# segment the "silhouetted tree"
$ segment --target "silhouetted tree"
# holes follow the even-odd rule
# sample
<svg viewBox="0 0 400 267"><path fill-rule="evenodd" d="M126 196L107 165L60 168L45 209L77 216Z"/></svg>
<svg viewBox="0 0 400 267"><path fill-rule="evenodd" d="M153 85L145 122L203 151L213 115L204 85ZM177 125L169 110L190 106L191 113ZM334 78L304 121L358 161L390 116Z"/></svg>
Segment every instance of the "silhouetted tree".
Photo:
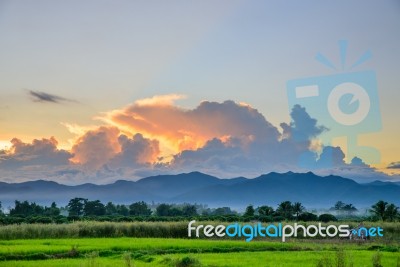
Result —
<svg viewBox="0 0 400 267"><path fill-rule="evenodd" d="M393 204L388 204L390 205L387 205L385 213L385 218L389 220L390 221L395 221L397 218L399 214L398 207Z"/></svg>
<svg viewBox="0 0 400 267"><path fill-rule="evenodd" d="M299 202L295 202L292 207L293 209L293 211L296 217L296 220L298 220L299 216L305 209L303 205Z"/></svg>
<svg viewBox="0 0 400 267"><path fill-rule="evenodd" d="M370 211L376 215L379 218L384 221L386 218L386 210L388 203L384 201L381 200L379 201L373 205L372 204L372 209Z"/></svg>
<svg viewBox="0 0 400 267"><path fill-rule="evenodd" d="M129 210L126 205L116 205L117 214L124 216L128 216L129 214Z"/></svg>
<svg viewBox="0 0 400 267"><path fill-rule="evenodd" d="M196 206L194 205L186 204L188 205L184 205L182 209L182 215L185 216L194 216L198 215Z"/></svg>
<svg viewBox="0 0 400 267"><path fill-rule="evenodd" d="M115 215L119 213L117 213L117 209L116 207L112 202L108 202L105 207L106 213L106 215Z"/></svg>
<svg viewBox="0 0 400 267"><path fill-rule="evenodd" d="M100 216L104 215L106 210L104 204L101 203L100 200L96 200L94 201L87 201L85 204L83 211L85 216Z"/></svg>
<svg viewBox="0 0 400 267"><path fill-rule="evenodd" d="M26 217L33 215L43 215L44 211L44 209L42 206L38 205L34 202L30 203L27 201L25 201L21 202L17 200L16 199L14 208L10 209L10 215L13 216L17 215L21 216Z"/></svg>
<svg viewBox="0 0 400 267"><path fill-rule="evenodd" d="M84 213L84 209L85 205L88 200L83 198L74 198L70 200L67 206L68 208L69 216L82 216Z"/></svg>
<svg viewBox="0 0 400 267"><path fill-rule="evenodd" d="M52 202L51 206L50 207L46 207L44 208L44 212L43 214L47 216L56 216L60 215L60 210L57 206L55 202Z"/></svg>
<svg viewBox="0 0 400 267"><path fill-rule="evenodd" d="M253 206L254 205L250 205L248 206L247 206L244 214L242 215L245 217L250 217L254 216L255 212L255 210Z"/></svg>
<svg viewBox="0 0 400 267"><path fill-rule="evenodd" d="M232 211L230 207L218 207L220 208L216 208L212 213L212 215L222 216L227 215L231 215L236 213Z"/></svg>
<svg viewBox="0 0 400 267"><path fill-rule="evenodd" d="M284 217L286 219L291 219L292 217L293 211L293 207L291 202L289 201L284 201L279 204L277 209L276 211L279 215Z"/></svg>
<svg viewBox="0 0 400 267"><path fill-rule="evenodd" d="M256 209L259 214L259 215L264 216L272 216L274 212L274 209L272 207L268 206L261 206Z"/></svg>
<svg viewBox="0 0 400 267"><path fill-rule="evenodd" d="M334 210L338 213L336 214L344 215L342 214L349 215L354 215L354 213L358 211L356 207L352 204L350 203L348 204L341 201L337 201L334 206L335 207L330 208L330 210Z"/></svg>
<svg viewBox="0 0 400 267"><path fill-rule="evenodd" d="M334 206L333 209L338 211L342 210L345 205L346 205L345 203L341 201L337 201Z"/></svg>
<svg viewBox="0 0 400 267"><path fill-rule="evenodd" d="M353 206L353 204L347 204L341 209L348 215L352 215L356 212L358 211L356 207Z"/></svg>
<svg viewBox="0 0 400 267"><path fill-rule="evenodd" d="M156 214L159 216L170 216L171 212L171 210L172 206L168 204L162 203L164 204L160 204L156 209Z"/></svg>
<svg viewBox="0 0 400 267"><path fill-rule="evenodd" d="M152 212L151 209L149 209L147 204L145 202L141 201L139 202L134 203L129 206L129 213L130 215L139 216L147 216L151 215Z"/></svg>

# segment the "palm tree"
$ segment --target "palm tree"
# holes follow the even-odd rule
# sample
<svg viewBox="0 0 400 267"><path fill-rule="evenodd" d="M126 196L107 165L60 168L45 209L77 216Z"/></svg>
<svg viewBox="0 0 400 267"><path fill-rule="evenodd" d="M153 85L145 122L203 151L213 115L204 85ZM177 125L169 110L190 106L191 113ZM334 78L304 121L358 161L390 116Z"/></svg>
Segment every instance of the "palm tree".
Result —
<svg viewBox="0 0 400 267"><path fill-rule="evenodd" d="M292 207L293 211L294 212L296 217L296 221L297 221L299 216L305 209L300 202L295 202Z"/></svg>
<svg viewBox="0 0 400 267"><path fill-rule="evenodd" d="M394 221L397 217L399 214L398 208L399 210L399 208L393 204L389 204L386 208L386 210L385 214L386 218L390 221Z"/></svg>
<svg viewBox="0 0 400 267"><path fill-rule="evenodd" d="M354 205L353 207L353 204L346 204L343 208L343 209L347 214L348 215L353 215L356 211L357 213L357 209Z"/></svg>
<svg viewBox="0 0 400 267"><path fill-rule="evenodd" d="M293 207L291 202L289 201L284 201L279 204L277 210L276 210L278 214L279 214L285 218L287 219L291 219L292 217L293 211Z"/></svg>
<svg viewBox="0 0 400 267"><path fill-rule="evenodd" d="M268 206L261 206L257 208L257 212L258 210L259 215L264 216L272 216L274 212L274 209L272 207Z"/></svg>
<svg viewBox="0 0 400 267"><path fill-rule="evenodd" d="M334 206L333 208L338 211L341 211L346 204L345 203L341 201L337 201Z"/></svg>
<svg viewBox="0 0 400 267"><path fill-rule="evenodd" d="M382 220L384 221L386 218L386 211L388 203L384 201L380 200L375 204L373 205L371 210L369 210Z"/></svg>

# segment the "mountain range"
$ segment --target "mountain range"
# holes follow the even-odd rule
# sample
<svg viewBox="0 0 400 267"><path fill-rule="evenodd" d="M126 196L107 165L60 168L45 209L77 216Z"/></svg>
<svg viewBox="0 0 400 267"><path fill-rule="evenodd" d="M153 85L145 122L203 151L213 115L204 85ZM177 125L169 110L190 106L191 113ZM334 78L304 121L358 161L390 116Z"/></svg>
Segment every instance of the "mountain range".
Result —
<svg viewBox="0 0 400 267"><path fill-rule="evenodd" d="M89 183L73 186L60 184L52 181L41 180L18 183L10 183L0 182L0 200L4 207L13 206L14 200L24 200L33 201L43 205L47 205L54 201L59 205L66 205L71 198L81 197L93 200L99 199L104 203L110 201L121 204L128 204L138 201L176 203L191 203L206 204L211 207L226 206L242 208L250 204L275 206L282 201L288 200L293 201L298 201L308 208L328 208L333 206L335 202L340 200L346 203L351 203L359 207L368 207L379 200L383 200L400 206L400 183L376 181L366 184L358 183L350 179L332 175L323 177L317 175L311 172L305 173L277 173L273 172L251 179L241 177L229 179L222 179L199 172L193 172L174 175L161 175L148 177L135 181L119 180L111 184L99 185Z"/></svg>

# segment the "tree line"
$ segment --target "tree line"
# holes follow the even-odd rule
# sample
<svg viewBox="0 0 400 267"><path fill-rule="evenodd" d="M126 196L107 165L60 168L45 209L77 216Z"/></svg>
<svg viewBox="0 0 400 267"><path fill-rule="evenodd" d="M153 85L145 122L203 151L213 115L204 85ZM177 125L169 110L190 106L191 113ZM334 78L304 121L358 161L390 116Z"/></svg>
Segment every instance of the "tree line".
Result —
<svg viewBox="0 0 400 267"><path fill-rule="evenodd" d="M249 221L256 220L264 222L274 222L294 220L299 221L320 221L325 222L332 221L336 221L337 217L330 213L327 213L318 215L307 211L305 207L299 202L283 201L274 209L272 206L264 205L256 207L252 205L247 206L244 213L240 214L228 207L210 208L196 204L171 204L163 203L155 205L150 205L143 201L135 202L129 205L117 204L110 202L104 204L99 200L89 200L85 198L72 198L65 207L60 207L54 202L49 206L42 206L32 202L15 200L14 207L9 209L9 214L4 214L0 201L0 223L6 224L19 223L66 223L70 221L83 220L110 221L173 221L186 220L189 218L195 218L199 220L242 221ZM370 216L362 220L370 220L395 221L400 219L399 214L399 207L393 204L383 201L379 201L370 207ZM353 215L358 209L352 205L339 201L328 211L334 211L338 214Z"/></svg>

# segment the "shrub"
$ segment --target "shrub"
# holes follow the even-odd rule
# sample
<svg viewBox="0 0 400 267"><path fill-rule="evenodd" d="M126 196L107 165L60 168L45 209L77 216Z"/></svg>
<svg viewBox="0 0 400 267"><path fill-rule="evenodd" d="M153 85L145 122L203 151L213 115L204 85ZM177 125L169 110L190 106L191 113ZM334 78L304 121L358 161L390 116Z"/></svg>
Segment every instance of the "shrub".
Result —
<svg viewBox="0 0 400 267"><path fill-rule="evenodd" d="M312 221L316 221L318 220L318 216L312 213L306 212L302 213L301 213L298 218L299 221L303 221L305 222Z"/></svg>
<svg viewBox="0 0 400 267"><path fill-rule="evenodd" d="M278 222L286 220L285 219L285 217L281 216L274 216L273 219L274 222Z"/></svg>
<svg viewBox="0 0 400 267"><path fill-rule="evenodd" d="M197 267L201 266L200 262L196 259L188 256L186 256L181 259L176 260L175 265L177 267Z"/></svg>
<svg viewBox="0 0 400 267"><path fill-rule="evenodd" d="M125 266L128 267L134 267L133 261L132 261L131 257L131 253L129 252L124 252L122 256L125 263Z"/></svg>
<svg viewBox="0 0 400 267"><path fill-rule="evenodd" d="M334 215L330 214L321 214L318 218L319 221L327 223L327 222L336 221L337 221L337 219Z"/></svg>
<svg viewBox="0 0 400 267"><path fill-rule="evenodd" d="M372 257L372 263L373 267L383 267L381 263L381 259L382 255L378 250Z"/></svg>

